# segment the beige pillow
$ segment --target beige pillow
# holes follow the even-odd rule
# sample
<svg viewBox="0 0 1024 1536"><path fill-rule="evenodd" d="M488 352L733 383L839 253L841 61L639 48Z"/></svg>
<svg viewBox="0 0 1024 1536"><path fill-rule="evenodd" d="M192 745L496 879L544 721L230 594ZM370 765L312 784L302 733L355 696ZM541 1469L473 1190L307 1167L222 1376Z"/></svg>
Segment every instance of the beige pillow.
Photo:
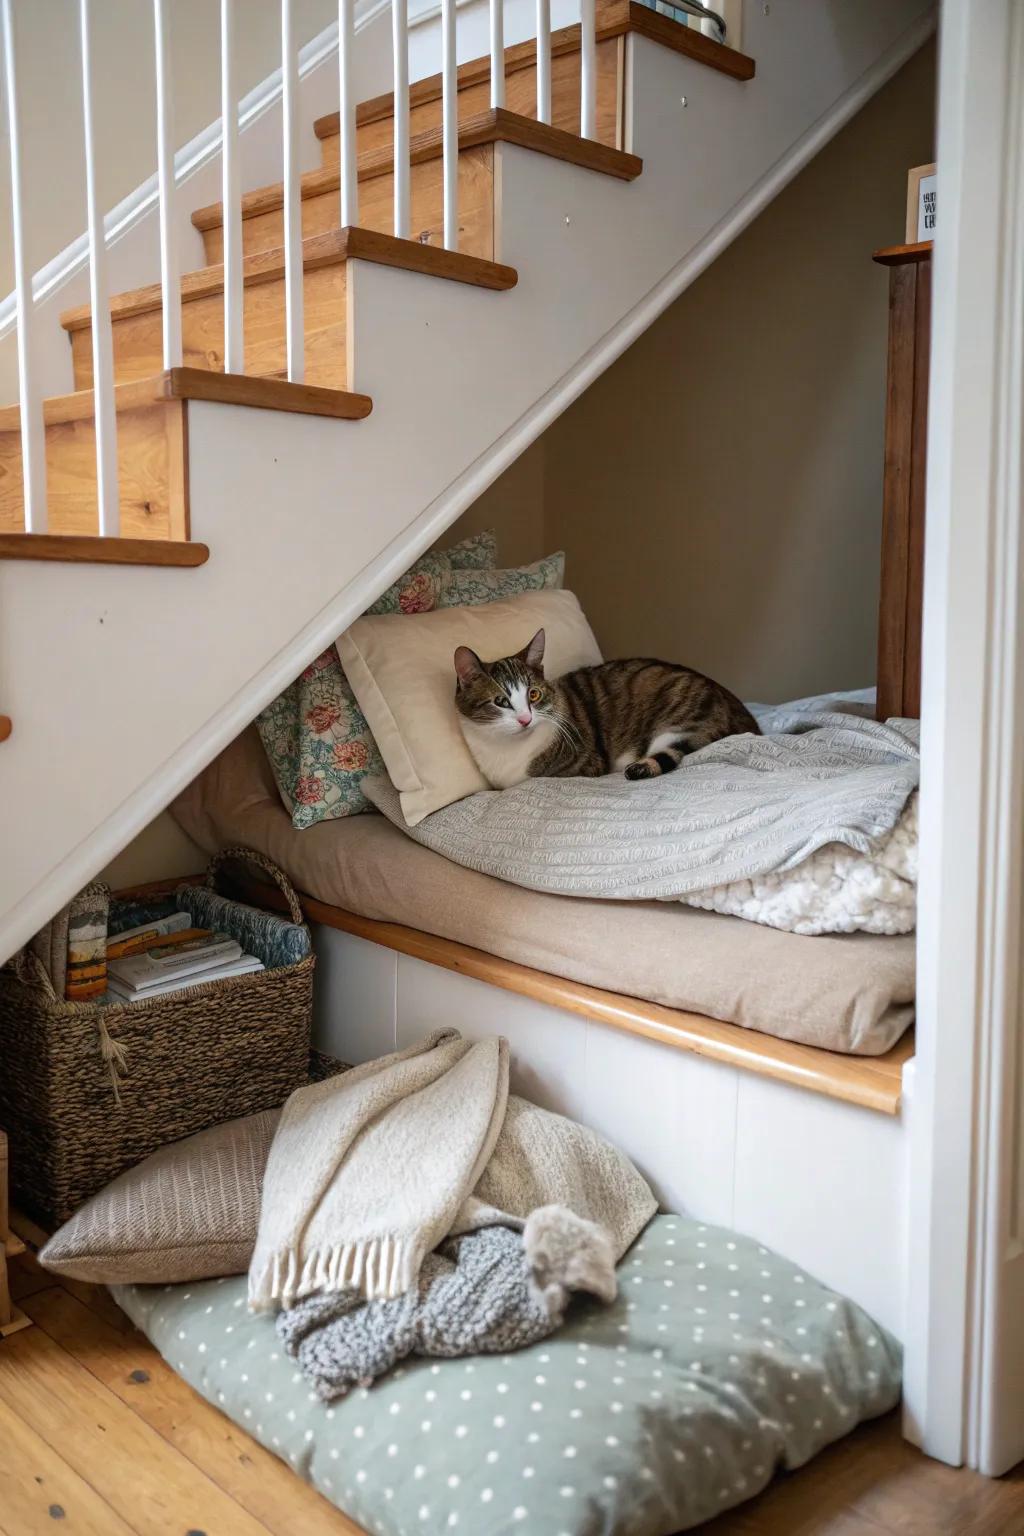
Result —
<svg viewBox="0 0 1024 1536"><path fill-rule="evenodd" d="M417 615L380 615L360 618L336 643L345 673L379 748L389 776L398 792L406 824L412 827L430 813L488 786L464 743L454 704L454 650L465 643L488 662L520 651L541 627L546 632L545 673L549 678L602 660L596 641L576 597L568 591L542 591L478 607L451 608Z"/></svg>
<svg viewBox="0 0 1024 1536"><path fill-rule="evenodd" d="M44 1269L94 1283L172 1283L245 1273L249 1266L258 1223L263 1173L281 1111L275 1109L222 1124L162 1148L111 1182L63 1225L38 1254Z"/></svg>

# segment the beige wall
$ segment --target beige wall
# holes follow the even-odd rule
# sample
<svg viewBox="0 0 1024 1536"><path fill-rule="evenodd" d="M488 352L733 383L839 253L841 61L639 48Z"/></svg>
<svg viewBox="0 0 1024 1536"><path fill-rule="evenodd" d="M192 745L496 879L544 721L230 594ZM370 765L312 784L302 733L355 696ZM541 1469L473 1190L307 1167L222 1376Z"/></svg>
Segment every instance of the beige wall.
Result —
<svg viewBox="0 0 1024 1536"><path fill-rule="evenodd" d="M872 250L903 238L907 168L933 158L934 48L913 59L721 257L545 435L545 542L568 549L568 574L608 655L653 653L707 670L747 698L775 699L874 682L880 527L888 273L870 260Z"/></svg>
<svg viewBox="0 0 1024 1536"><path fill-rule="evenodd" d="M29 0L16 4L19 77L45 83L45 89L22 93L21 105L25 120L26 188L31 268L36 271L82 233L86 224L81 116L81 61L78 26L79 0ZM146 0L93 0L96 51L103 64L104 88L96 105L100 205L107 211L155 172L156 154L152 5ZM219 116L219 6L212 0L172 0L175 141L180 147ZM236 59L239 94L244 95L276 68L280 58L280 0L245 0L240 7ZM6 138L0 144L0 297L13 288L13 259L10 237L10 174ZM296 0L296 33L305 43L337 17L337 0Z"/></svg>
<svg viewBox="0 0 1024 1536"><path fill-rule="evenodd" d="M920 53L688 291L446 532L442 546L489 525L498 530L502 563L521 564L562 546L568 553L567 582L579 595L607 655L654 653L705 669L748 698L774 699L874 682L888 276L869 259L872 249L902 239L907 168L932 158L934 49ZM196 870L204 860L165 813L115 861L106 877L122 883Z"/></svg>

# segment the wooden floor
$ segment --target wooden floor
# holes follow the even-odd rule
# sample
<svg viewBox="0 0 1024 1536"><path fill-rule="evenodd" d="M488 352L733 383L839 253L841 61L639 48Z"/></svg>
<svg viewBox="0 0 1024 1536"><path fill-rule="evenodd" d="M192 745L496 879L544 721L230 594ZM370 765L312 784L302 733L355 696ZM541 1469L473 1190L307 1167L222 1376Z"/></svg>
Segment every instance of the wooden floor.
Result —
<svg viewBox="0 0 1024 1536"><path fill-rule="evenodd" d="M28 1536L59 1531L90 1536L351 1536L358 1530L283 1465L193 1393L116 1308L105 1291L72 1282L57 1285L28 1256L14 1261L11 1289L35 1325L0 1342L0 1534ZM703 1528L707 1536L1018 1536L1024 1533L1024 1467L997 1483L926 1460L901 1440L895 1415L859 1430L798 1474L778 1481L761 1499Z"/></svg>

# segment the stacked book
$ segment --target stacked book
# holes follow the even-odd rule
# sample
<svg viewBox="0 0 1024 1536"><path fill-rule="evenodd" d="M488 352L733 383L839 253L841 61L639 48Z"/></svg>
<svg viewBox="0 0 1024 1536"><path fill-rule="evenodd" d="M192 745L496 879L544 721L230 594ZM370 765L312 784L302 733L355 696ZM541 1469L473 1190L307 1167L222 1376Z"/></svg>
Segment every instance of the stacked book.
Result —
<svg viewBox="0 0 1024 1536"><path fill-rule="evenodd" d="M260 959L243 951L240 944L225 934L193 926L188 912L178 912L118 935L107 943L107 986L112 997L127 1001L142 1001L208 982L264 969Z"/></svg>

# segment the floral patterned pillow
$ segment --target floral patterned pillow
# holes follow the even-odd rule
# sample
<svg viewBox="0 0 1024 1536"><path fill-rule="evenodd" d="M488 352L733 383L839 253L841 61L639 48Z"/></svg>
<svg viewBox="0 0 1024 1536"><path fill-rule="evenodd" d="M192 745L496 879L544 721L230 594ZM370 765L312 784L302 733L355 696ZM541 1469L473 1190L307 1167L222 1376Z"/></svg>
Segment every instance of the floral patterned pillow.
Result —
<svg viewBox="0 0 1024 1536"><path fill-rule="evenodd" d="M385 771L372 734L347 682L334 646L312 661L298 679L256 719L281 794L297 829L371 809L359 786L366 775ZM494 534L488 531L444 552L432 552L419 561L367 611L371 614L428 612L437 607L478 605L522 592L562 586L565 555L557 554L528 567L504 571L478 569L465 564L466 558L494 558Z"/></svg>

